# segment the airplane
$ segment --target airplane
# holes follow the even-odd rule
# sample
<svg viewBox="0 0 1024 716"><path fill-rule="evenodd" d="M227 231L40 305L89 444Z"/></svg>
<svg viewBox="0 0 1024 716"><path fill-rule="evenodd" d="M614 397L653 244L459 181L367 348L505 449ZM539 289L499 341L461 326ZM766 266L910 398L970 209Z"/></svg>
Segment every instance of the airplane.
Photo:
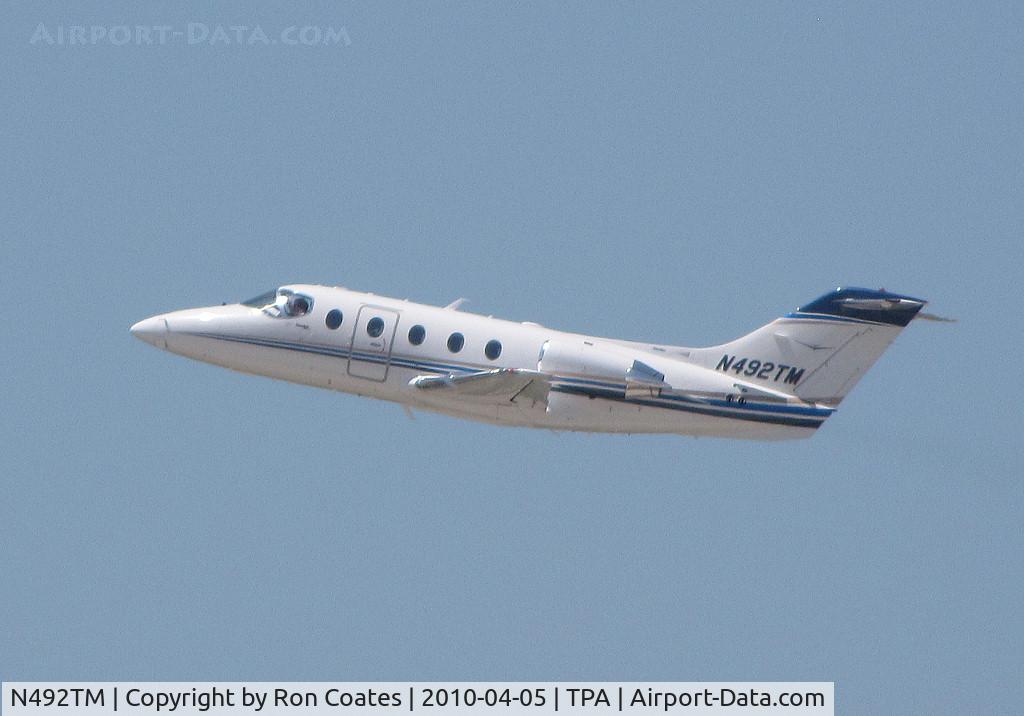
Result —
<svg viewBox="0 0 1024 716"><path fill-rule="evenodd" d="M411 417L413 408L494 424L580 432L658 433L762 440L808 438L833 414L845 396L913 318L938 318L919 312L927 301L880 290L840 287L734 341L713 347L695 348L597 337L551 329L536 323L503 320L458 310L464 299L439 307L335 287L297 284L280 287L240 303L175 311L144 319L131 327L131 334L157 348L242 372L400 403Z"/></svg>

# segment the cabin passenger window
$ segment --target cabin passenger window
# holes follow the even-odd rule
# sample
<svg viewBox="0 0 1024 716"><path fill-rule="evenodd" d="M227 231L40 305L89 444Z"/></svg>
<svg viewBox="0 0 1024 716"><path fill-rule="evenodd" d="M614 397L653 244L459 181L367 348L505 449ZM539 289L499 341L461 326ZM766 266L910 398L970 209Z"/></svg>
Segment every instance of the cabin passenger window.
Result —
<svg viewBox="0 0 1024 716"><path fill-rule="evenodd" d="M409 330L408 337L409 342L413 345L418 345L422 344L425 338L425 328L421 325L415 325Z"/></svg>
<svg viewBox="0 0 1024 716"><path fill-rule="evenodd" d="M383 333L385 325L384 320L379 317L374 317L367 323L366 330L371 337L378 337Z"/></svg>
<svg viewBox="0 0 1024 716"><path fill-rule="evenodd" d="M464 343L464 337L461 333L455 332L450 335L447 341L447 348L453 353L457 353L462 350Z"/></svg>
<svg viewBox="0 0 1024 716"><path fill-rule="evenodd" d="M501 343L497 340L491 340L486 344L484 352L487 358L492 361L497 359L501 355L502 347Z"/></svg>
<svg viewBox="0 0 1024 716"><path fill-rule="evenodd" d="M325 318L326 327L332 330L335 330L339 328L343 321L343 313L338 309L333 309L328 312Z"/></svg>

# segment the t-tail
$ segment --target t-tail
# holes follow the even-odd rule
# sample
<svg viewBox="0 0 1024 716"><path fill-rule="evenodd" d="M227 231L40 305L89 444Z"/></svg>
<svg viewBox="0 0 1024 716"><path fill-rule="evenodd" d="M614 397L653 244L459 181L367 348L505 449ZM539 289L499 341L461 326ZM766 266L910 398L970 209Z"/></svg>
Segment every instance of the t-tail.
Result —
<svg viewBox="0 0 1024 716"><path fill-rule="evenodd" d="M923 300L879 290L858 288L839 288L734 341L718 346L691 351L691 360L708 368L734 375L746 383L793 396L807 402L833 407L838 405L899 334L927 303Z"/></svg>

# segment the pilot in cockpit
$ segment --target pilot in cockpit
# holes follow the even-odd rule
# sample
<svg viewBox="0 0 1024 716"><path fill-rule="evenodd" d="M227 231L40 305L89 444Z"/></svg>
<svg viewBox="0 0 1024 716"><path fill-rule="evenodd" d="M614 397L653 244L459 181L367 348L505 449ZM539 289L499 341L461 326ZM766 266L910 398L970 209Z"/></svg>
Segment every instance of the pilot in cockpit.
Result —
<svg viewBox="0 0 1024 716"><path fill-rule="evenodd" d="M305 315L310 309L310 304L308 299L302 295L290 295L286 303L285 311L289 316L296 317Z"/></svg>
<svg viewBox="0 0 1024 716"><path fill-rule="evenodd" d="M295 293L287 289L280 289L267 292L247 301L242 301L243 305L261 309L265 313L273 317L290 317L294 318L303 316L309 313L312 307L312 299L305 295Z"/></svg>

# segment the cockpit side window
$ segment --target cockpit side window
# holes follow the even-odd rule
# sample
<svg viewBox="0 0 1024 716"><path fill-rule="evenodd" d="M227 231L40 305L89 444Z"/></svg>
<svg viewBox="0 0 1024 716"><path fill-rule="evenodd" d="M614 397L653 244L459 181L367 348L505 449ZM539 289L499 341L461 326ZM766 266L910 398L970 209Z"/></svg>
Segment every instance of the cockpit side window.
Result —
<svg viewBox="0 0 1024 716"><path fill-rule="evenodd" d="M291 317L297 317L302 316L308 313L312 307L312 299L300 294L293 294L287 297L285 304L284 312Z"/></svg>

